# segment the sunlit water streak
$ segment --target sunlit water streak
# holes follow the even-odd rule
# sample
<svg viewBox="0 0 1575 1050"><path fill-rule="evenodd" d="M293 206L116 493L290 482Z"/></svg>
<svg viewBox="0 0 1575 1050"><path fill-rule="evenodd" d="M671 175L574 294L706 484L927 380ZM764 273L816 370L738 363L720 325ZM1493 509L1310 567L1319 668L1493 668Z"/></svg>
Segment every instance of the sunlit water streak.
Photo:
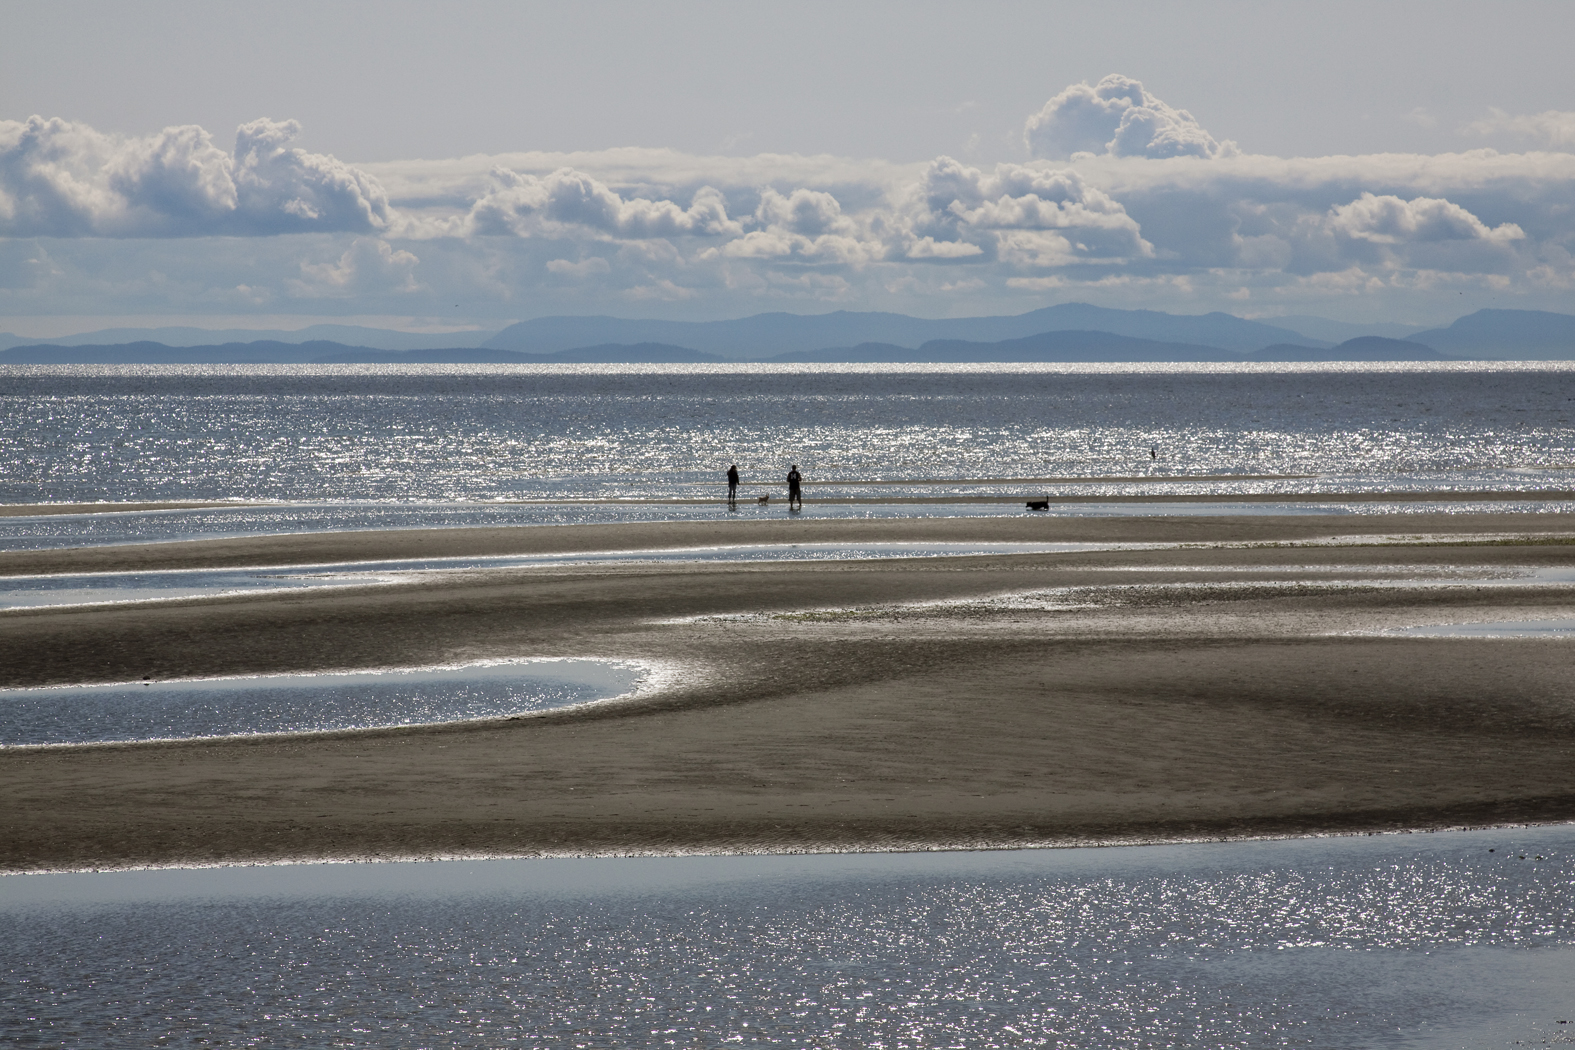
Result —
<svg viewBox="0 0 1575 1050"><path fill-rule="evenodd" d="M532 659L436 668L388 669L343 673L272 675L31 688L0 689L0 746L105 742L356 729L499 718L612 698L634 691L649 670L633 663L582 659Z"/></svg>
<svg viewBox="0 0 1575 1050"><path fill-rule="evenodd" d="M819 543L717 546L689 548L352 562L326 565L173 570L157 572L117 572L0 577L0 609L130 602L271 593L296 589L420 583L447 574L529 568L658 564L701 564L871 560L1083 552L1096 550L1145 549L1161 545L1138 543L977 543L955 542L913 543L880 542L859 544Z"/></svg>
<svg viewBox="0 0 1575 1050"><path fill-rule="evenodd" d="M1575 828L1551 828L1255 843L994 853L466 862L9 877L1 879L0 1032L23 1045L458 1047L768 1046L887 1047L1003 1046L1469 1047L1568 1044L1575 1000Z"/></svg>

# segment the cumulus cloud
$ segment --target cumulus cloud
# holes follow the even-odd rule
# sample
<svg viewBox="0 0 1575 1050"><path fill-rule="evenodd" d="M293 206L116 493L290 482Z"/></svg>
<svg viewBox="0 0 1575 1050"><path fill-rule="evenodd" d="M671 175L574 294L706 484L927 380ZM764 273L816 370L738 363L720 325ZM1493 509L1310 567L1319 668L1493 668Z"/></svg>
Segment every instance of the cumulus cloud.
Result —
<svg viewBox="0 0 1575 1050"><path fill-rule="evenodd" d="M840 202L830 193L800 188L785 196L768 186L762 193L755 215L756 220L766 227L776 227L795 234L814 236L830 233L853 233L852 223L843 214Z"/></svg>
<svg viewBox="0 0 1575 1050"><path fill-rule="evenodd" d="M1501 109L1491 108L1489 117L1473 122L1465 127L1463 131L1480 135L1507 133L1536 141L1555 148L1575 146L1575 112L1550 110L1535 114L1513 116Z"/></svg>
<svg viewBox="0 0 1575 1050"><path fill-rule="evenodd" d="M261 119L239 127L234 157L234 178L238 194L238 214L249 220L253 228L270 232L305 232L321 230L372 231L388 227L390 217L387 200L380 186L370 176L327 155L315 154L287 146L300 132L299 122Z"/></svg>
<svg viewBox="0 0 1575 1050"><path fill-rule="evenodd" d="M502 168L493 170L494 188L474 204L469 213L468 232L486 236L558 236L577 228L609 237L635 239L689 235L710 236L742 234L742 225L728 217L725 196L708 185L695 192L687 209L671 200L625 199L596 178L571 168L562 168L543 178Z"/></svg>
<svg viewBox="0 0 1575 1050"><path fill-rule="evenodd" d="M194 125L168 127L157 135L128 138L103 134L86 125L34 116L26 121L0 121L0 236L170 237L224 235L254 236L301 232L379 232L389 227L392 209L375 178L333 158L288 146L301 130L296 121L257 120L239 128L233 154L217 148L208 132Z"/></svg>
<svg viewBox="0 0 1575 1050"><path fill-rule="evenodd" d="M999 165L990 173L944 156L929 164L915 189L919 205L906 258L931 260L991 257L1017 265L1044 266L1096 261L1113 262L1152 255L1152 247L1142 238L1139 226L1119 203L1071 170L1049 170L1013 164Z"/></svg>
<svg viewBox="0 0 1575 1050"><path fill-rule="evenodd" d="M905 254L906 258L919 261L936 260L960 260L972 257L982 257L986 251L977 244L965 241L939 241L929 234L911 242Z"/></svg>
<svg viewBox="0 0 1575 1050"><path fill-rule="evenodd" d="M1301 217L1291 234L1289 255L1279 268L1304 275L1320 272L1343 272L1351 266L1367 274L1387 274L1386 280L1417 282L1425 280L1429 286L1438 286L1441 273L1485 275L1528 266L1531 261L1521 257L1519 242L1527 240L1524 230L1513 222L1490 227L1468 209L1445 198L1420 196L1407 199L1396 195L1365 192L1354 200L1333 206L1322 217Z"/></svg>
<svg viewBox="0 0 1575 1050"><path fill-rule="evenodd" d="M756 228L716 250L726 258L789 261L802 263L861 266L884 257L887 250L880 238L872 236L868 228L843 213L841 203L831 193L801 188L785 194L769 187L763 190L752 221Z"/></svg>
<svg viewBox="0 0 1575 1050"><path fill-rule="evenodd" d="M413 274L419 260L412 252L394 248L385 241L373 238L356 238L350 247L334 261L321 263L302 262L300 268L302 277L286 282L293 293L303 297L342 297L393 292L407 294L418 291L421 287Z"/></svg>
<svg viewBox="0 0 1575 1050"><path fill-rule="evenodd" d="M1236 152L1234 143L1216 141L1188 111L1171 107L1147 91L1139 80L1112 73L1091 87L1085 82L1072 85L1050 99L1025 125L1024 139L1033 157L1064 158L1079 152L1104 153L1126 157L1170 158L1183 156L1211 158Z"/></svg>
<svg viewBox="0 0 1575 1050"><path fill-rule="evenodd" d="M1441 198L1418 197L1408 201L1392 195L1380 196L1367 192L1351 203L1336 206L1330 211L1329 226L1337 234L1374 243L1391 245L1411 242L1453 240L1482 240L1502 243L1524 239L1525 234L1517 224L1505 223L1491 229L1465 208Z"/></svg>

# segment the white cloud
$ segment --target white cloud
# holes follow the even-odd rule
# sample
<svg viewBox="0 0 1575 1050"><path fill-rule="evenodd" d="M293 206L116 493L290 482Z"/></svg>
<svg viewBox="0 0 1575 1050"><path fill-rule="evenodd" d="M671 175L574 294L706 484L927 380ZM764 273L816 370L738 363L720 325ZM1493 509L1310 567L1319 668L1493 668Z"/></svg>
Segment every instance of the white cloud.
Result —
<svg viewBox="0 0 1575 1050"><path fill-rule="evenodd" d="M1519 226L1509 222L1491 229L1469 211L1445 199L1420 197L1407 201L1395 196L1363 193L1360 198L1348 204L1334 206L1330 213L1329 226L1337 234L1378 244L1391 245L1421 241L1460 240L1483 240L1503 243L1523 239L1525 235Z"/></svg>
<svg viewBox="0 0 1575 1050"><path fill-rule="evenodd" d="M984 255L984 249L976 244L964 241L938 241L932 236L925 236L912 242L905 253L907 258L917 260L957 260Z"/></svg>
<svg viewBox="0 0 1575 1050"><path fill-rule="evenodd" d="M238 128L234 159L234 180L238 191L237 215L249 220L250 229L267 233L302 232L322 230L382 230L389 224L389 207L382 189L372 177L329 156L287 147L300 131L299 122L259 119Z"/></svg>
<svg viewBox="0 0 1575 1050"><path fill-rule="evenodd" d="M478 235L555 236L575 227L614 238L648 238L681 235L715 236L742 234L742 226L727 216L726 201L720 191L706 185L695 192L687 209L670 200L625 199L601 181L571 168L562 168L543 178L500 168L493 171L496 187L471 207L467 231Z"/></svg>
<svg viewBox="0 0 1575 1050"><path fill-rule="evenodd" d="M883 255L882 245L866 243L852 237L829 235L811 238L778 228L750 232L716 250L715 255L733 259L750 259L859 266Z"/></svg>
<svg viewBox="0 0 1575 1050"><path fill-rule="evenodd" d="M1072 85L1050 99L1025 125L1024 139L1033 157L1066 158L1077 152L1105 153L1127 157L1169 158L1182 156L1209 158L1234 153L1234 143L1216 141L1188 111L1171 107L1147 91L1140 81L1113 73L1092 86L1085 82Z"/></svg>
<svg viewBox="0 0 1575 1050"><path fill-rule="evenodd" d="M716 250L716 254L727 258L838 265L858 267L885 257L887 247L864 226L843 213L840 202L831 193L799 188L786 195L768 187L763 190L752 221L758 228Z"/></svg>
<svg viewBox="0 0 1575 1050"><path fill-rule="evenodd" d="M0 236L182 237L224 235L254 236L298 232L380 232L390 224L391 208L376 179L331 157L288 147L300 129L295 121L256 120L239 128L235 152L229 155L215 146L208 131L196 126L174 126L152 136L128 138L105 135L85 125L33 116L26 121L0 121Z"/></svg>
<svg viewBox="0 0 1575 1050"><path fill-rule="evenodd" d="M775 227L791 233L812 236L833 233L849 234L853 232L853 224L843 215L840 203L832 194L800 188L785 196L768 186L763 192L755 214L756 220L766 228Z"/></svg>
<svg viewBox="0 0 1575 1050"><path fill-rule="evenodd" d="M1537 114L1513 116L1501 109L1491 108L1489 117L1473 122L1462 129L1467 133L1490 135L1504 132L1534 140L1555 148L1575 146L1575 111L1548 110Z"/></svg>
<svg viewBox="0 0 1575 1050"><path fill-rule="evenodd" d="M943 156L930 165L913 191L919 204L911 239L904 254L910 259L960 259L972 256L993 256L1014 265L1047 266L1093 261L1117 262L1152 255L1152 248L1143 239L1138 225L1115 200L1083 179L1077 172L1005 164L988 173Z"/></svg>
<svg viewBox="0 0 1575 1050"><path fill-rule="evenodd" d="M359 165L379 179L395 204L468 210L471 204L496 188L492 173L499 169L543 178L563 168L586 172L623 196L683 196L704 185L713 185L727 193L769 186L784 189L811 185L837 194L839 187L866 187L881 193L910 182L922 165L825 155L763 154L742 157L694 155L666 148L620 147L596 151L568 152L526 152L444 159L378 162Z"/></svg>

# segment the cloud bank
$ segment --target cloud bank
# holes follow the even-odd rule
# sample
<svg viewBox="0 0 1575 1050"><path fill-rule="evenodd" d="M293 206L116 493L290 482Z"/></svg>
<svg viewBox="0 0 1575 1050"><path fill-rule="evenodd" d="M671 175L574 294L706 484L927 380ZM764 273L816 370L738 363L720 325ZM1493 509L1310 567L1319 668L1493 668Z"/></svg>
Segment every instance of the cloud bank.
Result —
<svg viewBox="0 0 1575 1050"><path fill-rule="evenodd" d="M1127 76L1113 75L1058 91L1023 124L1024 161L974 165L945 155L920 164L805 156L706 157L650 148L355 165L293 147L298 124L263 118L241 126L227 152L200 126L175 126L145 137L122 137L52 118L0 122L0 305L7 313L271 310L391 312L510 318L548 313L673 312L688 316L731 316L774 308L812 310L840 306L933 313L1006 312L1072 299L1196 312L1340 312L1359 302L1367 314L1466 312L1475 296L1558 310L1575 282L1575 154L1558 151L1284 158L1247 153ZM1553 111L1519 118L1497 113L1462 134L1519 133L1553 147L1575 144L1575 115Z"/></svg>
<svg viewBox="0 0 1575 1050"><path fill-rule="evenodd" d="M151 137L127 138L106 135L84 125L34 116L23 122L0 120L0 236L96 237L251 236L312 232L378 232L388 227L391 214L387 198L375 179L331 157L288 147L301 130L298 122L260 119L239 127L233 154L218 149L207 131L194 125L170 127Z"/></svg>

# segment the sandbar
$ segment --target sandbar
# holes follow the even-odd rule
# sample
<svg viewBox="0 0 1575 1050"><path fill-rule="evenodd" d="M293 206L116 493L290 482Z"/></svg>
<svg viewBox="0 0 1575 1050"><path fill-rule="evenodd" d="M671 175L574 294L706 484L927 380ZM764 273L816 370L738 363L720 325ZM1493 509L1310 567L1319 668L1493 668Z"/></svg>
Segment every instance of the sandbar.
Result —
<svg viewBox="0 0 1575 1050"><path fill-rule="evenodd" d="M0 554L0 574L71 572L803 542L1079 542L1104 550L878 561L580 565L465 571L402 586L0 612L0 687L455 662L502 657L578 656L641 660L668 669L667 686L620 701L506 720L357 732L0 750L0 871L303 860L1037 846L1376 831L1575 819L1575 641L1408 637L1388 632L1421 624L1575 617L1575 588L1513 577L1518 572L1575 568L1575 516L1462 512L1435 514L1089 518L796 519L307 534Z"/></svg>

